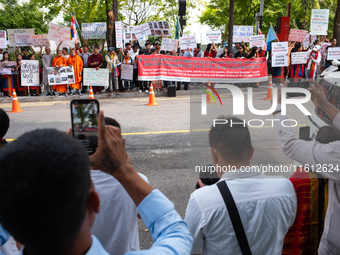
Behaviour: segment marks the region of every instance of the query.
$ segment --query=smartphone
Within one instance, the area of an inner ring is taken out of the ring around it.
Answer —
[[[98,125],[99,103],[96,99],[76,99],[71,101],[70,105],[71,109],[72,133],[74,138],[78,139],[85,147],[89,155],[91,155],[95,153],[98,146]]]
[[[308,126],[304,127],[300,127],[299,132],[299,139],[301,139],[307,141],[311,141],[310,134],[310,127]]]

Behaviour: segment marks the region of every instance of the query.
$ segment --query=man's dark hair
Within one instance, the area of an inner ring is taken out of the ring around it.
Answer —
[[[147,42],[146,44],[145,42],[145,47],[149,45],[151,45],[151,43]]]
[[[130,51],[125,51],[124,54],[125,57],[129,52]]]
[[[99,45],[97,44],[95,44],[94,47],[98,47],[99,49]]]
[[[210,147],[214,148],[218,151],[225,161],[240,161],[249,160],[250,155],[252,150],[252,146],[250,134],[249,130],[242,120],[232,116],[224,117],[226,116],[222,116],[217,119],[225,120],[228,122],[225,124],[215,124],[215,127],[212,126],[209,135],[209,139]]]
[[[121,129],[121,127],[119,123],[119,122],[114,119],[109,117],[105,117],[105,125],[110,125],[115,127],[119,127],[117,128]]]
[[[145,50],[144,49],[140,49],[139,51],[139,55],[141,55],[145,54]]]
[[[22,52],[26,50],[27,51],[29,50],[25,47],[23,47],[22,50]]]
[[[160,54],[165,55],[166,53],[163,49],[162,51],[161,49]]]
[[[138,48],[140,47],[136,44],[133,44],[132,48]]]
[[[0,138],[3,138],[6,134],[9,128],[10,121],[8,116],[6,112],[2,109],[0,107]]]
[[[150,53],[156,52],[156,49],[152,48],[150,51]]]
[[[320,143],[327,144],[336,141],[340,141],[340,130],[333,126],[322,126],[318,131],[315,139]]]
[[[125,42],[125,47],[129,46],[130,44],[128,41],[126,44]]]
[[[68,49],[65,47],[61,48],[66,51],[68,54]]]
[[[338,39],[334,38],[333,38],[329,41],[331,42]]]
[[[197,43],[197,49],[201,49],[201,44]]]
[[[75,139],[61,132],[51,129],[44,129],[29,132],[23,135],[3,149],[0,154],[0,222],[16,239],[34,253],[47,254],[61,254],[72,243],[79,233],[86,215],[86,206],[91,183],[89,158],[84,146]]]

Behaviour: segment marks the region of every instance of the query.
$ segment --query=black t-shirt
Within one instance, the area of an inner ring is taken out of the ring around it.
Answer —
[[[151,51],[145,51],[145,55],[151,55]]]
[[[30,56],[29,55],[27,56],[23,56],[22,54],[22,59],[25,60],[30,60]]]
[[[237,57],[242,58],[242,57],[246,58],[246,53],[242,52],[241,54],[241,52],[237,52],[234,57],[235,58],[239,58]]]

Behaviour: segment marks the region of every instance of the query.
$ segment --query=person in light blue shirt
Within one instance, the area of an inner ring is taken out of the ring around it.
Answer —
[[[98,120],[99,132],[97,152],[89,157],[84,147],[78,141],[67,135],[53,129],[37,130],[26,133],[3,149],[0,158],[0,221],[7,230],[21,243],[25,245],[21,250],[19,254],[32,255],[55,255],[60,254],[85,255],[107,255],[107,253],[95,236],[91,236],[91,229],[100,206],[100,200],[90,177],[90,166],[113,176],[122,184],[138,208],[138,211],[154,240],[153,246],[148,250],[129,252],[128,255],[148,255],[190,254],[193,239],[186,224],[175,210],[173,205],[159,190],[155,190],[143,180],[127,161],[125,149],[125,143],[118,128],[110,126],[105,126],[104,113],[100,111]],[[118,214],[111,217],[119,217]]]

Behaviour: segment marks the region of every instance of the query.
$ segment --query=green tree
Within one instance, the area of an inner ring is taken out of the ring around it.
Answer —
[[[0,0],[0,4],[2,7],[0,10],[0,30],[12,29],[17,28],[34,28],[36,34],[45,34],[48,32],[49,24],[53,19],[58,12],[58,8],[54,7],[49,8],[48,12],[41,10],[33,1],[25,2],[19,4],[17,0]]]

